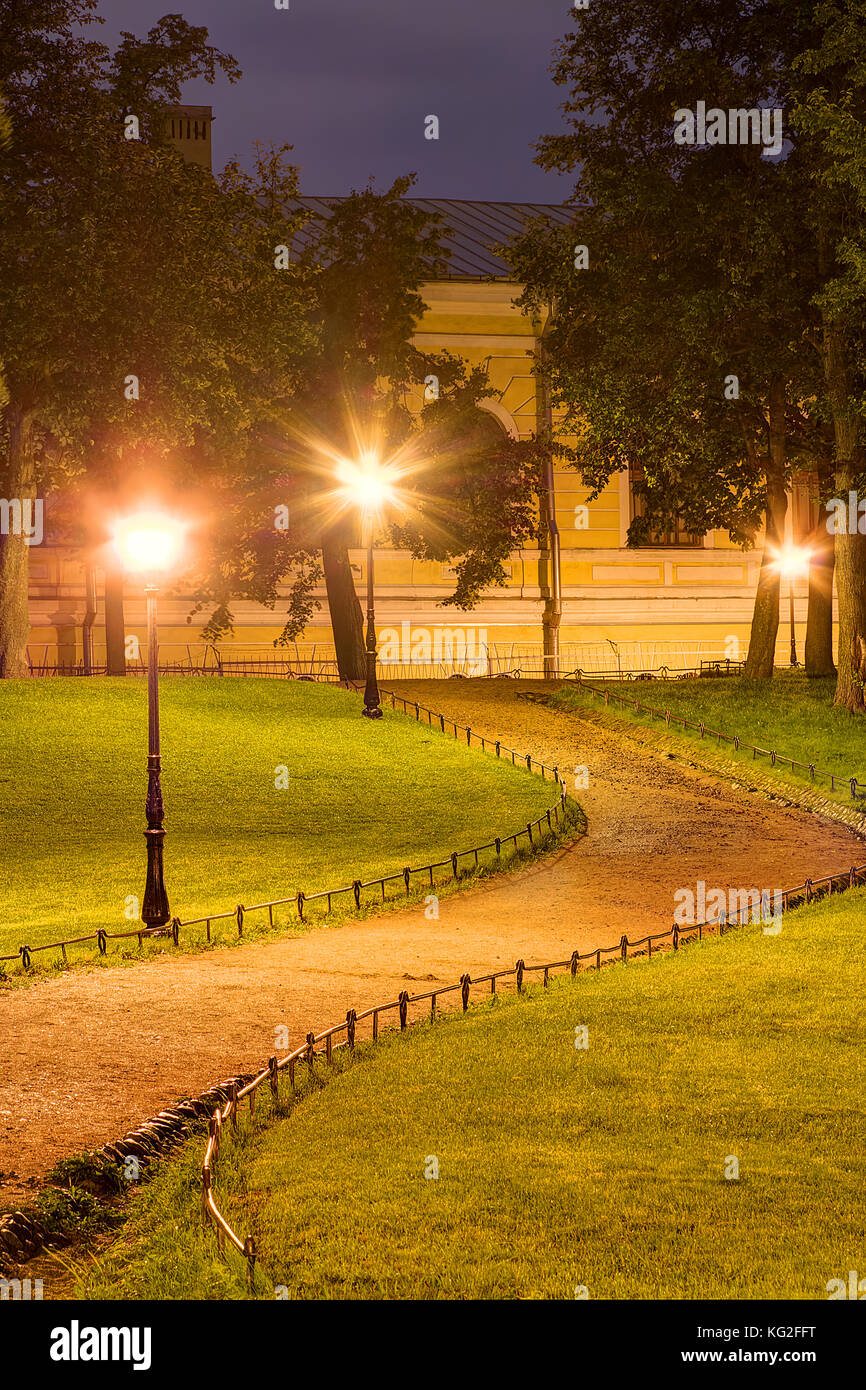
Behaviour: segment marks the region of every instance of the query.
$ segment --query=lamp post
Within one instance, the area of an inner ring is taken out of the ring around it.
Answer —
[[[367,559],[367,621],[366,644],[366,676],[363,713],[366,718],[378,719],[383,717],[376,671],[376,661],[377,657],[374,600],[374,557],[372,520],[368,516],[367,521],[368,534]]]
[[[792,668],[798,667],[796,639],[794,586],[796,577],[808,572],[811,559],[811,551],[800,546],[788,544],[777,553],[776,566],[780,574],[788,578],[789,615],[790,623],[790,663]]]
[[[794,576],[792,572],[789,576],[789,606],[790,628],[790,663],[792,668],[796,668],[798,664],[797,655],[795,621],[794,584]]]
[[[366,536],[367,556],[367,620],[366,643],[366,674],[363,715],[369,719],[383,718],[376,672],[376,645],[374,587],[374,517],[383,511],[386,502],[395,500],[396,496],[392,473],[383,468],[375,454],[366,454],[359,464],[344,462],[338,471],[344,497],[359,507]]]
[[[127,568],[146,575],[148,723],[147,795],[145,803],[147,860],[146,883],[141,912],[141,919],[149,929],[164,927],[171,917],[164,877],[164,806],[161,784],[161,770],[158,655],[159,651],[157,601],[159,590],[153,579],[160,572],[172,568],[180,549],[181,529],[178,524],[164,518],[145,517],[132,519],[117,526],[116,538]]]
[[[147,670],[148,690],[148,782],[145,810],[147,825],[145,832],[147,851],[147,870],[145,891],[141,914],[142,919],[149,928],[164,926],[171,916],[164,879],[163,848],[165,835],[164,824],[164,806],[161,785],[160,724],[159,720],[157,587],[149,583],[145,589],[147,612],[148,658]]]

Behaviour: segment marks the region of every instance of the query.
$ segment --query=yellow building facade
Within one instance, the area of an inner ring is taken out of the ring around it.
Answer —
[[[620,472],[597,499],[590,500],[576,470],[554,467],[539,519],[538,546],[511,555],[505,587],[489,590],[472,614],[441,606],[454,584],[452,567],[418,559],[382,545],[375,553],[377,631],[383,675],[495,674],[520,670],[525,674],[689,668],[709,659],[740,659],[745,655],[761,557],[759,549],[744,553],[721,531],[699,538],[673,533],[642,549],[628,548],[627,535],[636,504],[635,477]],[[445,349],[487,369],[492,391],[482,407],[514,438],[528,438],[544,424],[546,401],[533,365],[544,338],[545,320],[530,320],[514,306],[521,289],[491,249],[538,214],[567,222],[572,214],[566,208],[417,199],[416,203],[443,216],[451,255],[449,278],[429,282],[422,291],[426,309],[416,328],[415,345],[432,352]],[[161,601],[161,661],[231,670],[236,662],[289,660],[295,669],[320,673],[333,668],[333,647],[325,594],[307,630],[292,649],[274,649],[283,616],[248,602],[236,603],[234,637],[208,650],[199,635],[206,614],[187,622],[196,597],[180,588]],[[95,599],[88,599],[82,558],[45,546],[31,551],[31,663],[35,669],[81,663],[83,625],[92,623],[96,667],[105,663],[101,575],[95,576]],[[210,108],[179,108],[175,139],[187,157],[210,159]],[[143,650],[145,619],[143,592],[131,584],[124,595],[129,660],[136,665]],[[795,592],[797,636],[801,649],[805,634],[807,590],[803,579]],[[366,586],[366,554],[362,550],[351,555],[360,597]],[[326,216],[333,199],[302,199],[314,214]],[[778,661],[787,661],[789,635],[780,626]],[[797,507],[788,513],[797,528]]]

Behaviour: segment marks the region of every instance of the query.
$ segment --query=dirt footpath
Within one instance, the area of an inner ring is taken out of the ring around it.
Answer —
[[[527,868],[441,901],[439,921],[426,920],[422,906],[282,941],[192,956],[164,957],[125,969],[79,971],[0,997],[4,1040],[0,1062],[0,1169],[24,1177],[41,1173],[60,1157],[107,1142],[182,1095],[196,1093],[230,1074],[255,1067],[275,1051],[275,1028],[286,1026],[292,1047],[314,1030],[422,981],[454,982],[466,969],[473,974],[526,961],[552,959],[671,925],[675,890],[704,880],[709,887],[782,888],[866,859],[863,843],[845,829],[758,796],[749,796],[681,763],[651,757],[591,715],[563,715],[516,698],[530,683],[453,681],[400,687],[427,705],[559,768],[589,817],[589,836]],[[19,1180],[0,1183],[0,1207],[18,1198]],[[573,790],[574,769],[586,765],[589,788]]]

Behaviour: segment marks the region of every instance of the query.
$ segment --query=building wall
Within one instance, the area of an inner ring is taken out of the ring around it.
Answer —
[[[562,542],[562,669],[695,664],[702,657],[745,656],[761,551],[743,552],[721,531],[708,535],[700,547],[626,549],[626,535],[631,518],[629,477],[620,473],[592,503],[574,469],[555,469],[556,515]],[[525,549],[510,557],[508,584],[489,593],[471,615],[439,606],[453,588],[451,568],[382,547],[375,557],[378,633],[385,652],[435,649],[494,654],[493,667],[531,669],[540,656],[544,605],[540,549]],[[414,339],[419,347],[460,353],[471,365],[486,363],[493,388],[485,407],[515,437],[528,437],[537,429],[540,405],[531,359],[544,325],[524,318],[512,305],[519,287],[501,282],[448,281],[429,284],[424,292],[427,308]],[[80,659],[85,590],[81,559],[43,546],[32,551],[31,660],[70,664]],[[165,660],[199,660],[202,616],[187,624],[192,598],[181,593],[161,600],[162,653]],[[237,654],[273,655],[273,640],[283,626],[280,617],[253,603],[237,603],[235,639],[220,646]],[[328,655],[332,648],[327,607],[324,603],[296,648],[296,655]],[[144,643],[143,593],[130,585],[126,608],[128,632]],[[801,653],[805,634],[807,587],[804,579],[796,587],[796,621]],[[101,603],[94,635],[97,665],[105,658]],[[352,553],[360,595],[366,582],[365,553]],[[779,639],[779,660],[787,660],[788,635],[783,623]]]

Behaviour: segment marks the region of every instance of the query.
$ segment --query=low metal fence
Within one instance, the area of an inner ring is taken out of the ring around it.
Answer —
[[[469,1010],[471,989],[483,987],[491,995],[496,995],[498,982],[514,979],[517,993],[523,992],[526,975],[541,975],[544,987],[549,985],[552,971],[566,971],[573,980],[579,973],[643,955],[651,960],[654,949],[678,951],[682,945],[744,925],[752,916],[752,907],[739,905],[734,913],[722,910],[717,918],[692,925],[671,927],[633,941],[624,933],[617,944],[595,947],[586,952],[573,951],[568,958],[539,964],[527,964],[522,958],[510,969],[497,971],[473,978],[466,972],[458,981],[415,996],[401,990],[398,997],[359,1011],[349,1008],[344,1019],[316,1033],[308,1032],[305,1042],[278,1061],[275,1055],[245,1086],[230,1085],[228,1102],[214,1112],[209,1124],[208,1140],[201,1170],[201,1204],[203,1224],[215,1230],[219,1255],[224,1255],[227,1243],[247,1260],[247,1290],[253,1291],[256,1256],[254,1236],[239,1237],[221,1210],[214,1195],[215,1174],[225,1134],[237,1133],[240,1103],[247,1100],[251,1118],[255,1112],[256,1095],[261,1086],[269,1084],[275,1102],[280,1101],[280,1075],[287,1072],[292,1093],[296,1090],[296,1068],[305,1063],[311,1070],[317,1056],[330,1065],[338,1049],[356,1050],[358,1026],[369,1020],[371,1042],[378,1040],[381,1016],[397,1014],[401,1034],[410,1027],[409,1010],[415,1006],[429,1003],[430,1021],[436,1021],[439,1001],[459,991],[463,1014]],[[783,891],[781,895],[782,914],[821,898],[866,884],[866,863]]]
[[[442,646],[442,653],[413,657],[410,650],[393,659],[380,655],[376,667],[381,680],[487,679],[560,679],[585,674],[597,679],[679,680],[708,673],[713,666],[719,674],[727,674],[743,664],[725,657],[720,645],[699,641],[654,641],[562,643],[557,659],[545,654],[541,643],[529,641],[491,641],[462,636],[459,627]],[[227,676],[255,676],[340,681],[333,642],[295,642],[277,648],[273,643],[227,642],[164,642],[160,646],[160,673],[174,675]],[[28,647],[27,656],[31,676],[83,676],[87,674],[79,656],[65,657],[56,643]],[[126,661],[129,674],[142,674],[146,668],[142,656]],[[92,667],[92,675],[107,675],[104,660]],[[775,665],[784,666],[781,644]]]
[[[209,944],[214,938],[214,924],[231,920],[235,923],[238,937],[243,937],[245,919],[251,914],[267,911],[269,927],[274,927],[274,908],[293,906],[301,923],[306,921],[305,913],[311,904],[323,904],[329,914],[335,900],[351,896],[356,912],[373,905],[369,890],[375,890],[385,904],[389,885],[397,885],[402,897],[410,897],[413,880],[427,879],[430,889],[436,886],[435,873],[444,871],[447,881],[456,882],[460,877],[462,861],[470,860],[469,870],[480,867],[480,857],[486,853],[492,862],[501,862],[510,845],[514,854],[525,840],[527,849],[537,848],[544,840],[567,828],[585,828],[585,819],[579,805],[569,799],[558,768],[552,768],[528,754],[519,754],[501,742],[479,734],[447,717],[385,689],[380,694],[421,723],[425,717],[430,728],[475,746],[511,761],[512,765],[556,783],[557,797],[553,804],[534,820],[519,829],[496,834],[483,844],[452,851],[446,858],[365,880],[359,876],[350,883],[306,893],[302,889],[283,897],[249,905],[237,904],[233,909],[184,920],[175,916],[165,928],[136,927],[130,930],[113,932],[102,929],[81,936],[35,945],[22,945],[12,954],[0,956],[0,965],[19,961],[22,971],[31,968],[34,955],[59,950],[64,961],[68,961],[67,948],[95,943],[100,954],[106,955],[109,942],[137,939],[140,948],[146,939],[168,938],[179,947],[182,929],[204,926]]]
[[[302,656],[270,651],[268,655],[248,655],[237,653],[226,657],[218,648],[209,646],[195,654],[187,647],[186,657],[159,661],[159,675],[164,676],[251,677],[279,679],[292,679],[330,683],[342,683],[336,659],[316,655]],[[86,671],[83,661],[50,663],[45,652],[41,659],[35,659],[28,650],[29,674],[33,677],[72,677],[105,676],[109,674],[106,665],[95,665]],[[125,669],[127,676],[142,676],[147,674],[147,665],[143,656],[126,660]]]
[[[695,722],[666,709],[660,709],[644,704],[637,700],[588,683],[576,675],[573,683],[593,696],[603,699],[605,705],[615,704],[621,709],[649,715],[651,723],[656,718],[664,720],[667,728],[673,725],[698,732],[701,738],[716,738],[718,747],[724,742],[732,745],[735,751],[745,750],[752,752],[753,762],[759,755],[770,759],[771,766],[787,766],[793,771],[800,769],[810,777],[811,782],[829,781],[831,791],[836,792],[837,785],[848,787],[853,801],[866,796],[866,781],[846,774],[835,773],[819,768],[814,763],[807,763],[777,752],[754,745],[736,735],[714,730],[701,721]]]

